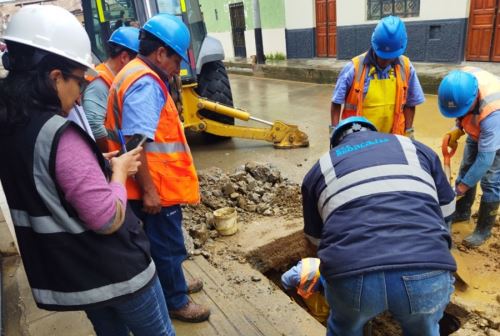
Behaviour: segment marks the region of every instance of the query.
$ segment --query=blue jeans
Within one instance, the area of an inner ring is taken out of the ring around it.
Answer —
[[[327,324],[327,336],[362,336],[364,325],[378,315],[388,310],[400,324],[405,336],[439,336],[439,322],[454,290],[452,272],[440,270],[425,270],[395,270],[366,273],[361,275],[338,279],[328,279],[325,283],[325,296],[331,308]]]
[[[136,201],[129,201],[135,213],[144,223],[144,229],[149,239],[151,248],[151,254],[156,266],[158,274],[168,308],[172,310],[180,309],[188,303],[187,286],[182,267],[182,263],[187,257],[187,252],[184,243],[184,239],[182,231],[182,211],[179,205],[167,207],[162,207],[158,214],[152,215],[146,213],[142,211],[142,202]]]
[[[496,156],[492,165],[480,181],[481,188],[483,192],[482,199],[483,202],[487,203],[500,201],[500,156],[498,150]],[[478,151],[478,143],[468,136],[465,142],[465,144],[463,156],[457,181],[460,181],[466,174],[476,159]]]
[[[130,331],[136,336],[148,336],[152,335],[165,336],[175,336],[175,331],[172,325],[157,276],[156,275],[153,283],[139,295],[127,301],[100,308],[86,310],[87,316],[92,323],[97,336],[128,336]]]

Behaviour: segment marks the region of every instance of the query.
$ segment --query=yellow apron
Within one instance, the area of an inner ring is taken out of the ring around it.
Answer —
[[[318,321],[322,323],[326,321],[328,317],[329,313],[329,306],[324,296],[319,292],[315,292],[307,299],[303,298],[305,303],[307,306],[310,312]]]
[[[394,110],[396,98],[396,80],[393,67],[389,72],[389,78],[385,79],[379,79],[375,67],[372,66],[370,70],[369,76],[374,78],[372,78],[369,83],[368,90],[363,102],[363,106],[362,115],[374,124],[379,132],[386,133],[391,133],[394,120]]]

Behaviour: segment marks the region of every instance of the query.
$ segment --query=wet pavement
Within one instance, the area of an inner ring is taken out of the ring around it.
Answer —
[[[305,174],[320,156],[329,149],[328,126],[330,122],[330,102],[333,86],[325,84],[317,84],[271,79],[258,78],[239,75],[230,75],[230,79],[235,105],[250,112],[252,116],[272,121],[279,120],[298,125],[300,129],[308,134],[310,142],[310,147],[287,150],[278,150],[273,148],[271,144],[263,141],[240,139],[235,139],[215,144],[207,144],[203,142],[203,137],[190,137],[190,142],[197,168],[202,169],[212,166],[217,166],[225,170],[232,170],[248,161],[271,162],[296,182],[300,182]],[[436,96],[427,95],[425,103],[417,107],[415,122],[416,137],[439,152],[442,135],[454,125],[453,120],[443,118],[437,109]],[[246,125],[244,121],[237,124]],[[461,157],[459,152],[455,158]]]

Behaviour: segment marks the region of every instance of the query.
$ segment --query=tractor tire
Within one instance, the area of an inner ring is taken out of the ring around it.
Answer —
[[[199,96],[229,106],[233,107],[233,101],[230,84],[226,70],[222,61],[215,61],[204,64],[200,74],[198,77],[198,86],[196,90]],[[200,110],[200,113],[203,117],[226,124],[231,125],[235,124],[234,118],[223,115],[207,110]],[[230,137],[219,136],[207,133],[204,133],[206,140],[213,141],[219,141],[229,139]]]

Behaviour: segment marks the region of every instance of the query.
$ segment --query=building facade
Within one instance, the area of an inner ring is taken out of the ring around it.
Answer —
[[[249,57],[255,54],[255,40],[254,25],[253,4],[253,0],[200,0],[200,3],[207,29],[210,35],[220,40],[223,45],[226,57]],[[260,2],[261,24],[265,54],[276,53],[281,53],[286,54],[285,23],[285,0],[266,0]]]
[[[265,54],[280,52],[291,58],[336,57],[340,59],[349,59],[367,49],[370,45],[372,31],[379,19],[387,15],[398,15],[405,21],[408,34],[408,47],[406,53],[413,61],[458,63],[464,60],[479,61],[500,61],[500,19],[495,18],[500,9],[500,0],[296,0],[260,0],[260,10]],[[253,0],[200,0],[209,34],[220,39],[224,47],[227,57],[248,57],[255,54],[255,43],[253,27]]]

